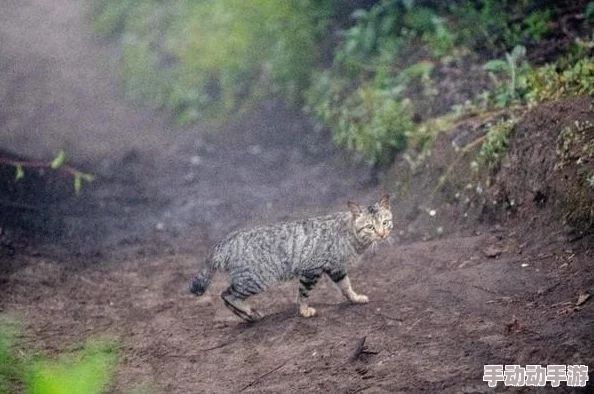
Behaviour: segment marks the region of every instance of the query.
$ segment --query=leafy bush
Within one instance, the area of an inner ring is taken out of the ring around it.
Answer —
[[[587,57],[577,61],[561,69],[558,64],[548,64],[533,70],[527,74],[526,101],[536,103],[544,101],[555,100],[564,97],[570,97],[594,94],[594,57]]]
[[[502,0],[483,0],[477,1],[468,0],[452,4],[450,9],[458,35],[457,45],[468,46],[480,51],[485,51],[497,54],[519,45],[538,42],[551,32],[551,22],[552,14],[549,8],[540,9],[529,13],[527,11],[534,5],[534,1],[515,2]],[[515,15],[527,15],[525,18],[518,20],[513,17]]]
[[[491,168],[498,166],[504,156],[507,152],[509,144],[509,137],[517,121],[514,119],[509,119],[507,120],[502,120],[490,125],[489,124],[485,142],[481,146],[479,153],[479,157],[484,165]]]
[[[326,72],[317,77],[317,83],[313,85],[308,102],[309,106],[322,123],[331,127],[333,139],[336,144],[344,147],[353,152],[360,158],[371,165],[383,165],[388,164],[395,154],[406,147],[406,135],[413,127],[412,116],[408,102],[399,98],[390,91],[379,89],[371,85],[364,85],[350,92],[345,90],[346,82],[332,78]]]
[[[495,90],[494,95],[495,106],[499,108],[507,107],[516,101],[524,92],[526,88],[526,76],[527,72],[530,68],[528,64],[523,60],[526,53],[525,47],[521,46],[516,46],[512,51],[505,54],[505,60],[498,59],[489,61],[484,66],[484,70],[489,71],[494,83]]]
[[[121,34],[121,57],[120,68],[126,92],[132,97],[158,107],[162,106],[174,109],[181,123],[190,123],[203,114],[225,116],[239,109],[245,104],[266,94],[281,96],[292,102],[299,101],[301,91],[308,83],[312,67],[317,58],[317,39],[324,29],[332,0],[297,0],[282,2],[263,0],[248,2],[237,0],[224,0],[213,2],[182,0],[166,3],[156,0],[102,0],[97,3],[94,21],[95,32],[105,38]]]

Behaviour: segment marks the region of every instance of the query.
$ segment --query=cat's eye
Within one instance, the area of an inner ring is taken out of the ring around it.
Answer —
[[[390,222],[389,220],[384,220],[382,224],[384,225],[382,226],[387,226],[391,223]]]
[[[372,230],[374,228],[373,224],[368,224],[366,227],[367,229]]]

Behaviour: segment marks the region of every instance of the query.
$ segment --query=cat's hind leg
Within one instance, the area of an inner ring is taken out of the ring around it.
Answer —
[[[315,316],[316,312],[315,308],[309,307],[306,301],[312,288],[314,287],[320,278],[321,272],[314,271],[312,272],[306,272],[301,275],[299,279],[300,284],[299,289],[298,302],[299,310],[300,314],[304,317],[310,317]]]
[[[224,302],[226,307],[239,317],[249,322],[254,322],[260,320],[262,316],[258,311],[250,307],[245,301],[246,298],[256,293],[249,290],[244,286],[233,284],[220,294]]]

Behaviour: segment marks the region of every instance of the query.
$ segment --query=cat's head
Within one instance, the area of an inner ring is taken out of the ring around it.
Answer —
[[[367,207],[363,207],[356,203],[349,201],[348,206],[351,214],[354,233],[359,240],[365,244],[367,244],[386,239],[390,234],[393,228],[391,207],[388,194],[384,194],[377,203]]]

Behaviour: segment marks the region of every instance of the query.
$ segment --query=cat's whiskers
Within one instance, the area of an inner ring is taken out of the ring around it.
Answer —
[[[378,241],[376,240],[374,240],[370,245],[371,252],[374,254],[376,254],[378,250]]]

